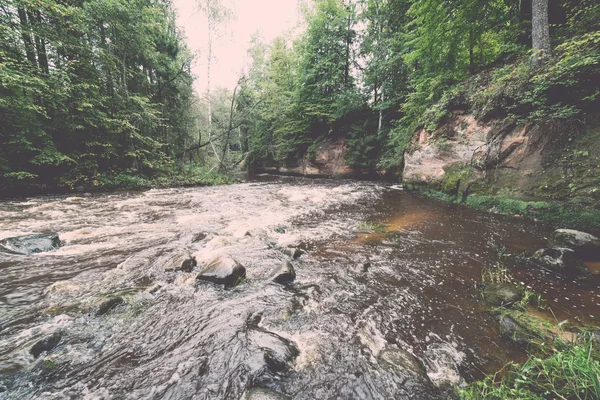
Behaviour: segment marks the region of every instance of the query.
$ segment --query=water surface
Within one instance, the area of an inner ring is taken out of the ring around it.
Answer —
[[[524,353],[502,338],[478,288],[483,268],[497,266],[500,245],[514,252],[533,251],[545,245],[550,228],[534,222],[475,211],[422,198],[379,183],[265,177],[259,181],[226,186],[108,194],[85,197],[49,196],[0,203],[0,238],[30,233],[57,232],[66,245],[56,251],[28,256],[0,255],[0,398],[23,399],[117,398],[122,399],[239,399],[249,387],[263,386],[298,399],[359,399],[446,398],[436,387],[407,381],[402,374],[382,361],[382,354],[391,349],[406,349],[423,363],[430,379],[438,385],[467,382],[499,369],[509,360],[522,360]],[[558,319],[595,321],[600,315],[600,291],[596,285],[579,283],[541,270],[517,268],[512,271],[520,282],[545,295]],[[232,289],[195,281],[196,272],[167,272],[164,267],[178,255],[194,254],[200,266],[220,256],[231,256],[247,268],[247,279]],[[302,248],[306,253],[293,262],[297,276],[293,285],[287,287],[270,282],[271,271],[289,259],[290,248]],[[36,360],[28,351],[37,340],[62,331],[61,344]],[[94,314],[99,304],[109,296],[123,296],[126,302],[102,317]],[[271,365],[269,355],[295,348],[289,365]]]

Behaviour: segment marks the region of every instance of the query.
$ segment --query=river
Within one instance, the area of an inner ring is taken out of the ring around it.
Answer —
[[[88,195],[84,197],[44,196],[0,203],[0,238],[32,233],[57,232],[66,245],[58,250],[26,256],[0,255],[0,399],[239,399],[252,388],[261,387],[298,399],[445,399],[444,386],[472,381],[501,368],[507,361],[524,359],[524,352],[500,336],[497,324],[482,299],[479,285],[483,268],[497,265],[500,246],[513,251],[533,251],[544,246],[551,228],[532,221],[479,212],[409,194],[394,186],[371,182],[263,176],[254,181],[227,186],[170,189]],[[596,321],[600,316],[600,290],[541,270],[519,267],[512,271],[518,280],[545,296],[558,319]],[[199,268],[216,257],[230,256],[246,267],[246,279],[229,288],[194,279]],[[292,262],[297,276],[292,285],[280,285],[269,280],[272,271],[286,261]],[[29,352],[34,343],[56,332],[62,332],[59,345],[35,359]],[[193,272],[164,270],[173,259],[192,253],[199,264]],[[125,301],[103,315],[97,315],[97,307],[110,296],[120,296]],[[303,254],[292,261],[293,249],[301,249]],[[402,354],[415,358],[400,360]]]

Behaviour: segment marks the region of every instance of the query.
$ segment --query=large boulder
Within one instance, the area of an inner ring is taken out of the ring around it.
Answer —
[[[497,307],[511,305],[516,302],[517,302],[522,298],[522,294],[520,290],[514,285],[510,283],[492,283],[485,286],[483,292],[485,300],[490,304]]]
[[[4,239],[0,241],[0,252],[3,252],[11,254],[18,254],[27,255],[54,250],[62,246],[62,244],[57,233],[47,233],[43,234],[36,234],[13,237]]]
[[[246,268],[233,259],[228,257],[221,257],[214,260],[204,267],[199,273],[196,278],[198,280],[206,281],[219,284],[223,284],[226,286],[233,286],[246,276]]]
[[[567,229],[559,229],[554,231],[549,241],[550,247],[569,248],[574,250],[578,256],[583,257],[597,258],[600,259],[600,238],[599,238],[587,233],[575,230]]]
[[[585,264],[580,260],[575,251],[569,248],[558,247],[558,248],[541,249],[535,252],[529,260],[532,263],[537,266],[568,275],[589,275],[590,273]]]
[[[295,271],[293,266],[290,262],[286,262],[274,270],[271,276],[271,280],[277,283],[282,284],[289,284],[293,282],[296,277]]]

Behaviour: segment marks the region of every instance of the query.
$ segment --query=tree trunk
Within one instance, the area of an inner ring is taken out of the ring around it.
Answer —
[[[32,65],[37,65],[33,44],[29,30],[29,25],[27,19],[27,14],[24,8],[18,8],[18,12],[21,28],[21,35],[24,42],[26,53],[27,58]]]
[[[532,66],[536,68],[544,64],[547,59],[551,56],[551,50],[548,19],[548,0],[532,0],[532,49],[533,51]]]

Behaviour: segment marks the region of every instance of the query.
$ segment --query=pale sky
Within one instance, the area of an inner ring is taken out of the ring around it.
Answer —
[[[221,29],[222,37],[213,42],[213,53],[214,59],[211,71],[211,88],[224,87],[233,89],[244,67],[248,65],[247,53],[252,35],[259,30],[263,41],[267,43],[297,26],[300,19],[298,0],[221,0],[233,10],[233,19]],[[198,11],[197,0],[174,0],[174,4],[177,10],[177,25],[184,30],[188,47],[198,55],[191,71],[196,75],[195,89],[199,94],[204,92],[206,88],[206,57],[207,37],[206,18],[203,13]]]

